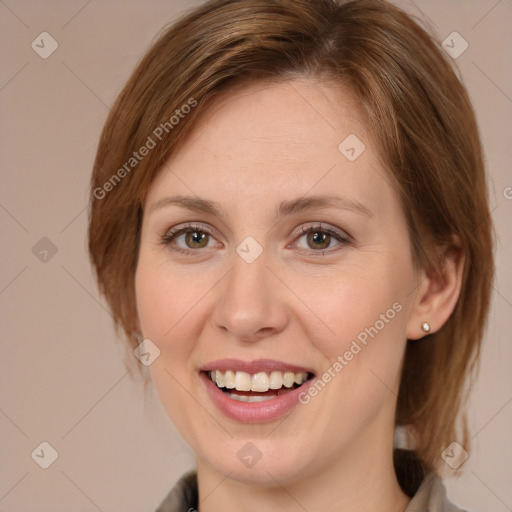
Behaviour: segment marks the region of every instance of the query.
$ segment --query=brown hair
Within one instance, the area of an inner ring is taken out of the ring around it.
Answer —
[[[139,342],[134,322],[136,315],[134,283],[143,206],[149,184],[195,124],[207,102],[231,85],[260,80],[285,80],[294,77],[308,77],[346,87],[358,102],[380,157],[399,192],[408,223],[415,264],[432,272],[438,264],[435,248],[457,237],[465,257],[461,293],[454,312],[443,327],[420,342],[408,342],[396,412],[396,425],[406,425],[414,435],[415,451],[425,468],[439,469],[441,450],[457,438],[467,450],[468,439],[465,415],[456,423],[465,395],[466,377],[474,374],[489,305],[493,272],[493,242],[481,145],[473,109],[465,89],[455,74],[458,70],[418,22],[391,3],[381,0],[215,0],[202,4],[165,29],[140,62],[117,99],[103,129],[94,165],[90,200],[89,249],[101,291],[107,299],[117,326],[124,329],[132,351]],[[134,157],[134,152],[145,145],[144,158]]]

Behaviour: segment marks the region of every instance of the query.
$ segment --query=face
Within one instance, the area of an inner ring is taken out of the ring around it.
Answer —
[[[227,93],[207,110],[187,140],[152,183],[145,202],[136,280],[137,313],[141,332],[159,348],[161,354],[150,366],[152,378],[165,411],[197,455],[198,464],[240,481],[273,485],[276,479],[284,485],[343,464],[359,465],[375,459],[375,453],[391,454],[395,406],[413,290],[416,282],[405,217],[395,192],[350,96],[341,90],[302,79],[286,83],[255,85]]]

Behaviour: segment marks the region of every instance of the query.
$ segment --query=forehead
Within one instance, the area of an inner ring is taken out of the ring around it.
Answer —
[[[290,160],[300,163],[305,156],[317,158],[319,151],[338,157],[338,146],[345,134],[354,133],[362,140],[369,139],[356,102],[349,93],[339,88],[330,87],[321,83],[304,79],[271,83],[255,83],[226,90],[207,107],[189,139],[189,144],[196,140],[209,147],[213,146],[224,149],[222,153],[236,155],[242,161],[247,150],[251,149],[250,156],[252,162],[257,155],[258,146],[265,147],[265,153],[260,156],[266,160],[272,157],[286,157]]]
[[[169,160],[166,167],[152,185],[148,197],[153,200],[170,189],[180,193],[192,193],[201,197],[215,197],[231,202],[261,200],[279,195],[283,198],[310,193],[347,192],[352,196],[362,196],[374,204],[388,179],[374,150],[356,101],[342,89],[307,80],[295,80],[281,83],[258,83],[225,91],[205,109],[185,142]]]

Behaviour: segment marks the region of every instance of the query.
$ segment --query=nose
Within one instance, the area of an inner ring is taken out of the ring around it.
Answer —
[[[222,281],[222,286],[216,287],[218,296],[212,314],[214,326],[237,341],[246,342],[255,342],[275,335],[284,330],[289,320],[285,299],[285,288],[276,275],[277,271],[269,268],[269,262],[265,250],[253,263],[248,263],[235,253],[233,257],[233,265],[231,270]]]

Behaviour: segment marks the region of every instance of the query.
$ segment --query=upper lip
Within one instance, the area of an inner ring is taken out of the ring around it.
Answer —
[[[314,372],[309,368],[276,360],[266,359],[261,359],[250,361],[245,361],[237,359],[221,359],[206,364],[206,365],[200,369],[205,372],[214,370],[227,371],[243,371],[252,374],[260,372],[268,372],[275,371],[300,373],[302,372],[314,374]]]

